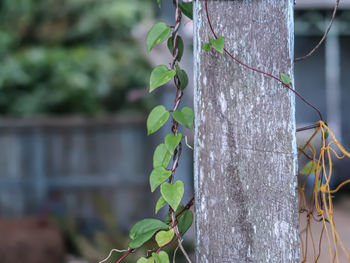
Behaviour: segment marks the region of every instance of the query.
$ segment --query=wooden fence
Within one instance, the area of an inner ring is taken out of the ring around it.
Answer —
[[[113,206],[113,211],[122,211],[118,217],[120,224],[130,226],[128,220],[139,219],[140,214],[152,212],[147,194],[151,197],[147,182],[152,163],[152,154],[154,146],[151,140],[146,138],[145,117],[130,118],[115,116],[99,119],[69,118],[11,120],[7,119],[0,119],[0,217],[6,217],[21,216],[29,214],[44,212],[57,209],[56,205],[59,204],[62,210],[72,216],[87,218],[93,217],[95,213],[91,198],[93,193],[103,194]]]

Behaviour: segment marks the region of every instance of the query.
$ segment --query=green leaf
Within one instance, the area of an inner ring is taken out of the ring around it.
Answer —
[[[202,49],[206,51],[209,51],[211,48],[211,44],[209,43],[205,43],[202,45]]]
[[[176,136],[171,133],[170,133],[165,136],[165,144],[168,150],[172,155],[175,149],[179,144],[182,138],[182,134],[180,133],[179,132]]]
[[[182,13],[186,15],[186,16],[192,20],[193,20],[193,2],[182,2],[179,6],[180,9]]]
[[[172,240],[174,236],[174,231],[175,230],[171,229],[167,231],[161,231],[156,234],[155,239],[159,247],[160,247],[166,244]]]
[[[280,77],[282,81],[285,85],[289,85],[291,82],[290,77],[286,74],[282,73],[281,72]]]
[[[147,119],[147,134],[149,135],[155,132],[161,128],[166,122],[168,119],[170,115],[170,113],[166,110],[164,106],[160,105],[158,105],[151,111]]]
[[[156,167],[152,172],[150,176],[150,182],[151,190],[153,193],[155,189],[167,179],[171,176],[172,172],[167,170],[163,167]]]
[[[154,263],[154,258],[153,257],[147,258],[142,257],[135,263]]]
[[[160,65],[156,67],[155,67],[151,73],[150,80],[150,87],[149,92],[151,92],[154,90],[170,81],[176,74],[176,71],[174,70],[170,70],[164,65]]]
[[[152,253],[152,257],[155,259],[156,263],[170,263],[169,260],[168,254],[164,251],[160,251],[158,254],[154,253]]]
[[[193,214],[191,210],[185,210],[177,217],[178,225],[178,229],[181,234],[182,237],[192,225],[193,221]]]
[[[129,247],[132,248],[137,248],[141,246],[150,239],[152,238],[156,231],[160,230],[164,230],[168,229],[168,225],[161,221],[156,219],[145,219],[138,222],[132,227],[130,231],[129,236],[132,240],[129,243]]]
[[[308,175],[314,173],[315,173],[316,167],[316,163],[312,161],[309,161],[302,169],[299,173],[303,175]]]
[[[168,165],[171,159],[172,155],[168,150],[167,146],[165,144],[161,144],[157,146],[154,152],[153,159],[153,168],[162,167],[166,168]]]
[[[166,182],[164,182],[161,186],[161,193],[164,198],[167,202],[172,208],[175,212],[180,203],[184,193],[184,184],[180,179],[173,184],[170,184]]]
[[[167,204],[167,203],[163,197],[164,196],[160,196],[160,197],[157,202],[156,204],[155,213],[156,215],[160,209],[165,205]]]
[[[178,53],[177,56],[177,61],[179,61],[180,63],[184,50],[184,43],[181,37],[179,36],[178,35],[177,42]],[[173,55],[174,43],[173,37],[170,37],[167,42],[167,45],[169,50],[171,54],[172,55]]]
[[[324,139],[326,140],[329,136],[328,130],[326,130],[324,134]]]
[[[172,29],[163,22],[158,22],[150,29],[147,35],[146,43],[148,52],[150,52],[153,48],[153,47],[167,39]]]
[[[157,2],[160,9],[161,3],[161,1],[163,0],[157,0]]]
[[[181,111],[177,110],[176,109],[173,113],[173,118],[178,122],[186,127],[190,129],[193,129],[194,113],[192,109],[192,108],[185,106]]]
[[[219,36],[217,39],[211,38],[209,39],[210,43],[213,47],[216,50],[222,54],[223,54],[224,50],[224,38],[223,36]]]
[[[181,69],[177,64],[176,66],[176,75],[177,75],[180,82],[180,86],[181,90],[184,90],[188,84],[188,77],[185,71]]]

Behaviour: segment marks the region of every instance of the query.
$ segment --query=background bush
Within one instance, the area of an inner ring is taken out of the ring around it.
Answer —
[[[0,115],[20,116],[54,114],[75,114],[92,115],[113,112],[128,108],[143,110],[148,103],[143,99],[128,103],[126,99],[127,95],[131,90],[145,88],[150,69],[139,46],[131,36],[132,29],[143,19],[152,15],[152,3],[146,0],[1,0],[0,8]]]

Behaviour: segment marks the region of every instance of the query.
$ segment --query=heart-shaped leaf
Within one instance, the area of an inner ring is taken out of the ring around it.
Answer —
[[[172,155],[168,150],[167,146],[165,144],[161,144],[159,145],[158,145],[154,152],[153,159],[153,168],[162,167],[166,168],[168,165],[171,159]]]
[[[174,70],[169,70],[167,66],[163,65],[158,65],[160,66],[155,67],[151,73],[150,80],[150,87],[149,92],[151,92],[157,88],[165,84],[171,80],[176,74],[176,71]]]
[[[174,236],[174,231],[175,230],[171,229],[167,231],[161,231],[156,234],[155,239],[159,247],[160,247],[166,244],[172,240]]]
[[[188,77],[185,71],[181,69],[177,64],[176,67],[176,74],[180,82],[180,86],[181,90],[184,90],[188,84]]]
[[[176,60],[180,62],[183,54],[184,48],[184,43],[181,37],[179,35],[177,39],[177,44],[178,52]],[[171,54],[172,56],[173,54],[174,46],[174,42],[173,37],[170,37],[167,42],[167,45],[169,50]]]
[[[153,257],[147,258],[142,257],[135,263],[154,263],[154,258]]]
[[[147,119],[147,134],[149,135],[155,132],[161,128],[165,123],[168,119],[170,115],[168,111],[166,110],[164,106],[160,105],[158,105],[151,111]]]
[[[161,195],[157,202],[156,204],[155,213],[156,215],[160,209],[165,205],[167,204],[167,203],[163,197]]]
[[[184,193],[184,184],[180,179],[173,184],[170,184],[166,182],[164,182],[161,186],[161,193],[164,198],[167,202],[172,208],[175,212],[180,203]]]
[[[152,172],[150,176],[150,182],[151,190],[153,193],[155,189],[167,179],[171,176],[172,172],[167,170],[163,167],[156,167]]]
[[[181,111],[177,110],[174,111],[173,114],[174,119],[181,124],[190,129],[194,128],[193,127],[194,115],[192,108],[185,106]]]
[[[315,173],[316,167],[316,163],[313,161],[309,161],[302,169],[299,173],[303,175],[309,175],[313,173]]]
[[[213,48],[222,54],[223,54],[224,50],[224,38],[223,36],[219,36],[217,39],[211,38],[209,40],[210,44],[214,47]]]
[[[176,136],[170,133],[165,136],[165,144],[168,150],[172,155],[175,149],[178,145],[180,142],[182,138],[182,134],[180,133],[179,132]]]
[[[193,214],[191,210],[185,210],[177,217],[178,225],[178,229],[182,237],[184,235],[191,226],[193,222]]]
[[[289,85],[291,83],[291,79],[290,78],[287,74],[282,73],[281,72],[280,77],[282,81],[285,85]]]
[[[152,253],[152,257],[155,259],[156,263],[170,263],[169,260],[168,254],[164,251],[160,251],[158,254],[154,253]]]
[[[186,16],[192,20],[193,20],[193,2],[182,2],[179,6],[180,9],[182,13],[186,15]]]
[[[129,243],[129,247],[132,248],[137,248],[141,246],[150,239],[152,238],[156,231],[160,230],[164,230],[168,229],[168,225],[161,221],[156,219],[145,219],[138,222],[132,227],[130,231],[129,236],[132,240]]]
[[[147,35],[146,43],[148,52],[150,52],[153,48],[153,47],[167,39],[172,29],[163,22],[158,22],[150,29]]]

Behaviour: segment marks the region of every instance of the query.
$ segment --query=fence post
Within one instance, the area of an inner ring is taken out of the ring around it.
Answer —
[[[274,79],[252,71],[238,64],[225,54],[221,54],[215,50],[207,51],[202,50],[202,44],[208,42],[208,38],[213,36],[208,25],[204,0],[195,1],[194,14],[194,34],[195,94],[194,98],[195,112],[195,167],[196,227],[196,262],[201,263],[255,262],[264,263],[299,262],[298,218],[296,173],[297,165],[295,130],[295,112],[294,95]],[[216,33],[225,37],[225,47],[232,54],[249,65],[277,76],[282,72],[288,74],[293,79],[294,35],[293,12],[293,0],[258,0],[216,1],[208,0],[208,11]]]

